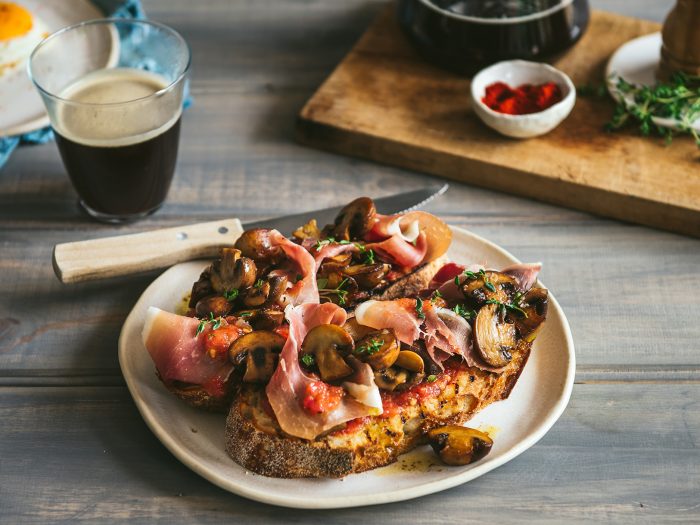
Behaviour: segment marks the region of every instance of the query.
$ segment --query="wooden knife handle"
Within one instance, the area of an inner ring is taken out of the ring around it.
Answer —
[[[222,246],[231,246],[244,230],[238,218],[204,223],[200,223],[142,233],[60,244],[56,245],[53,254],[53,267],[58,278],[64,283],[73,283],[138,273],[166,267],[183,261],[216,256]]]

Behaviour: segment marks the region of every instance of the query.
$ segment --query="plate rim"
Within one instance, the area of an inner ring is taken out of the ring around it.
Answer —
[[[138,410],[148,427],[165,447],[181,462],[197,474],[223,489],[251,500],[281,507],[304,509],[324,509],[345,508],[374,505],[408,500],[449,489],[460,485],[487,473],[510,461],[527,450],[539,441],[553,426],[567,407],[573,388],[576,362],[573,338],[568,320],[556,298],[550,293],[550,308],[554,307],[561,320],[564,334],[564,348],[568,363],[561,394],[547,415],[532,432],[497,459],[472,468],[458,475],[448,477],[416,486],[389,492],[382,492],[370,495],[325,497],[321,500],[306,498],[296,498],[286,495],[270,495],[263,491],[233,482],[226,476],[213,472],[199,464],[190,454],[187,449],[170,437],[151,412],[150,408],[138,392],[135,378],[125,372],[127,328],[133,323],[139,307],[151,289],[162,276],[177,265],[173,265],[154,279],[139,297],[123,324],[119,339],[119,364],[130,393]],[[520,261],[505,249],[486,239],[463,228],[450,225],[451,229],[456,231],[488,246],[515,263]]]
[[[50,119],[45,107],[42,102],[42,115],[17,123],[10,127],[0,128],[0,139],[10,138],[38,131],[51,125]],[[112,67],[117,64],[119,57],[119,49],[120,43],[119,36],[116,30],[112,27],[110,31],[111,42],[112,46],[106,67]],[[93,10],[98,18],[105,18],[105,16],[96,5],[88,0],[81,0],[83,3],[83,9],[88,8]],[[26,75],[33,89],[36,90],[28,70],[29,64],[27,59],[26,63],[22,65],[20,69],[22,74]],[[63,29],[82,22],[75,22],[54,30],[49,34],[46,38]],[[92,20],[96,18],[89,18],[82,21]]]

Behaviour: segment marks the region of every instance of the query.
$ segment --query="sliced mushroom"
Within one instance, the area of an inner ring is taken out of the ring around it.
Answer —
[[[352,277],[357,283],[360,288],[365,289],[372,289],[380,285],[382,281],[390,270],[391,266],[387,264],[378,263],[376,264],[362,264],[349,266],[342,271],[344,275]]]
[[[222,294],[233,289],[242,289],[250,286],[256,281],[257,269],[253,260],[247,257],[240,257],[240,251],[235,249],[226,248],[222,250],[222,256],[220,260],[215,262],[212,266],[210,279],[212,287],[215,291]]]
[[[352,252],[348,251],[343,253],[342,253],[335,256],[326,258],[321,266],[320,271],[321,274],[328,274],[334,272],[342,272],[351,263],[352,257]]]
[[[375,329],[362,325],[358,323],[355,317],[350,317],[343,326],[343,327],[351,336],[355,341],[359,340],[363,338],[367,335],[371,333],[375,332]]]
[[[235,340],[229,347],[229,361],[238,367],[245,359],[246,369],[243,380],[247,382],[267,382],[273,374],[278,356],[285,343],[285,339],[277,333],[271,331],[259,330],[244,335]]]
[[[323,233],[327,233],[332,236],[337,240],[348,240],[361,238],[370,230],[373,225],[376,213],[376,209],[372,200],[366,197],[362,197],[352,201],[341,210],[336,218],[334,224],[328,233],[325,228]]]
[[[546,318],[548,307],[548,291],[543,288],[531,288],[523,297],[519,305],[525,313],[525,315],[515,312],[509,312],[509,316],[513,319],[518,332],[522,338],[528,342],[532,342],[537,335]]]
[[[195,310],[197,317],[202,318],[206,318],[210,317],[210,314],[216,317],[224,317],[232,310],[232,304],[222,296],[211,296],[201,299],[196,303]]]
[[[482,358],[490,365],[496,367],[506,366],[512,359],[512,351],[516,343],[515,338],[516,333],[514,324],[506,322],[503,308],[496,304],[488,304],[480,309],[475,320],[473,331],[475,346]]]
[[[393,391],[402,384],[406,383],[409,377],[409,371],[396,367],[391,367],[384,370],[379,370],[374,373],[375,384],[381,389],[388,391]]]
[[[336,381],[355,372],[347,363],[344,358],[353,351],[353,341],[351,336],[339,326],[330,324],[323,324],[315,327],[308,332],[301,348],[301,356],[309,354],[313,355],[315,363],[318,368],[321,379],[327,382]]]
[[[240,251],[242,255],[251,259],[257,262],[271,262],[280,256],[280,252],[279,248],[275,247],[270,243],[269,234],[270,230],[266,229],[258,228],[245,231],[236,241],[235,246]]]
[[[208,267],[201,275],[198,281],[193,284],[190,296],[189,307],[193,309],[200,300],[214,293],[211,285],[210,276],[210,270]]]
[[[293,232],[293,237],[303,241],[303,240],[308,239],[316,240],[320,238],[321,232],[319,228],[315,219],[311,219],[310,221]]]
[[[270,286],[269,282],[263,282],[251,287],[246,290],[246,294],[243,300],[245,305],[252,308],[263,305],[267,301],[270,291]]]
[[[470,464],[483,458],[490,452],[493,442],[488,434],[472,428],[450,425],[430,430],[427,435],[429,442],[435,452],[445,464],[458,466]]]
[[[233,315],[246,321],[252,327],[256,330],[271,330],[281,325],[284,320],[284,312],[278,309],[272,308],[264,308],[262,309],[245,310],[236,312]]]
[[[389,329],[385,329],[370,333],[357,342],[354,350],[353,355],[362,361],[367,363],[375,370],[382,370],[387,369],[395,363],[400,353],[400,344],[393,331]]]
[[[287,288],[288,280],[286,276],[278,276],[269,278],[270,290],[267,298],[267,302],[271,304],[280,303],[281,299]]]
[[[394,365],[416,373],[423,373],[425,365],[422,357],[415,352],[407,350],[401,350],[399,353]]]
[[[470,306],[480,306],[490,299],[497,300],[503,302],[508,302],[511,296],[517,288],[517,282],[509,275],[494,271],[487,271],[483,273],[474,273],[475,277],[465,279],[462,283],[462,291]]]

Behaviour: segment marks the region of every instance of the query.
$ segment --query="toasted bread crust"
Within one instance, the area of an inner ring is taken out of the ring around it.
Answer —
[[[434,428],[448,424],[461,424],[492,402],[507,398],[516,382],[528,358],[531,344],[521,341],[505,371],[495,374],[457,363],[437,378],[434,395],[418,396],[391,394],[385,398],[385,414],[365,418],[343,429],[335,430],[310,441],[285,435],[273,417],[269,416],[263,408],[263,389],[255,386],[245,386],[232,403],[226,424],[225,443],[228,455],[248,470],[267,476],[286,478],[315,477],[341,477],[387,465],[395,461],[397,457],[423,443],[425,433]]]

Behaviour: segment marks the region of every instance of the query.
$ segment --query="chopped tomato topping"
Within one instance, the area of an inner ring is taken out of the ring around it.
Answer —
[[[209,331],[206,335],[206,348],[207,352],[212,359],[215,359],[226,355],[231,344],[235,340],[243,334],[243,330],[237,326],[231,325],[221,325],[218,329]]]
[[[273,330],[275,332],[286,339],[288,338],[289,334],[289,325],[287,324],[283,324]]]
[[[330,385],[322,381],[315,381],[308,384],[303,402],[303,408],[313,414],[319,414],[331,411],[338,407],[344,394],[344,390],[340,387]]]
[[[222,398],[226,393],[226,382],[222,378],[218,377],[214,377],[202,385],[201,385],[203,390],[210,396],[214,398]]]
[[[462,273],[465,269],[465,266],[453,262],[449,262],[442,266],[434,276],[432,281],[437,284],[441,284],[449,280],[451,280]]]

